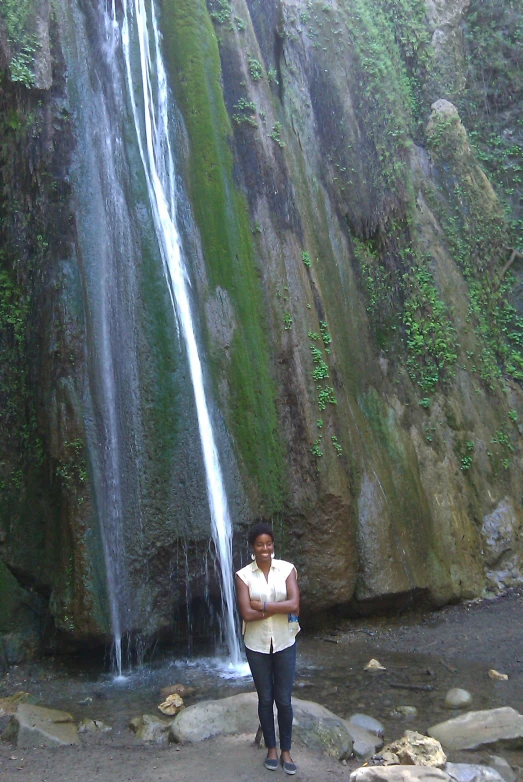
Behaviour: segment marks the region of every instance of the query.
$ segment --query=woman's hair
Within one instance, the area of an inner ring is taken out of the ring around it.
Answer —
[[[251,527],[248,532],[248,542],[251,547],[254,545],[256,539],[261,535],[269,535],[274,543],[274,535],[272,527],[267,523],[263,522],[259,522]]]

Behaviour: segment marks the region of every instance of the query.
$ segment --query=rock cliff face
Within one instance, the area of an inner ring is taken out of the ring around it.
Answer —
[[[159,15],[176,116],[177,160],[185,194],[180,213],[219,440],[238,541],[236,559],[245,559],[244,527],[255,518],[274,521],[279,555],[294,559],[299,571],[305,613],[367,609],[422,600],[436,605],[521,582],[521,435],[523,369],[519,255],[521,142],[516,107],[523,97],[516,50],[523,19],[513,4],[406,0],[161,0]],[[112,558],[122,630],[152,636],[177,624],[208,632],[207,604],[217,601],[203,473],[187,365],[170,311],[122,82],[103,24],[103,4],[70,0],[50,16],[46,2],[28,2],[22,28],[14,26],[10,2],[3,0],[0,42],[3,191],[1,207],[2,428],[0,446],[5,502],[0,513],[0,585],[9,598],[0,610],[5,657],[11,661],[48,644],[108,637],[112,616],[105,561]]]

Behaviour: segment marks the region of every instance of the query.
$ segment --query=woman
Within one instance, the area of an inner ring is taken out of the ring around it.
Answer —
[[[244,640],[247,657],[258,695],[258,713],[267,750],[264,766],[270,770],[277,770],[278,766],[273,706],[276,701],[280,739],[281,763],[285,772],[291,775],[295,774],[297,769],[291,757],[292,725],[293,717],[291,694],[295,676],[296,656],[295,636],[298,631],[299,595],[296,570],[292,564],[281,560],[274,559],[274,535],[271,527],[265,523],[258,523],[249,530],[248,539],[254,561],[236,573],[236,583],[240,611],[244,624]]]

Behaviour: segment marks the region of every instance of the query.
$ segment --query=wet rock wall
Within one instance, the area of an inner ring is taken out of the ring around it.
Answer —
[[[187,192],[181,227],[193,275],[193,286],[237,537],[237,561],[245,557],[244,528],[254,518],[274,522],[280,554],[298,563],[305,613],[371,610],[423,600],[436,605],[520,583],[522,326],[518,318],[518,260],[502,273],[517,239],[517,197],[500,189],[489,169],[488,138],[477,139],[469,120],[479,46],[474,2],[426,4],[417,0],[359,2],[164,0],[159,7],[165,55],[176,105],[178,165]],[[3,471],[8,500],[2,513],[1,562],[11,600],[0,629],[16,636],[13,647],[41,648],[42,638],[106,639],[110,625],[102,521],[113,511],[99,496],[107,470],[107,391],[100,385],[103,301],[111,309],[109,351],[115,387],[123,515],[119,604],[125,606],[124,628],[150,637],[172,628],[175,613],[184,634],[192,621],[184,606],[217,600],[196,426],[185,361],[169,311],[128,118],[123,118],[116,176],[124,198],[115,240],[105,209],[95,209],[109,183],[93,175],[88,152],[96,122],[120,100],[107,68],[101,46],[100,5],[70,3],[58,19],[36,3],[50,46],[34,82],[23,84],[9,68],[17,45],[2,37],[3,297]],[[104,251],[114,296],[104,300],[97,269]],[[517,139],[510,135],[509,169],[518,161]],[[503,106],[504,132],[515,133]],[[505,23],[493,1],[491,17]]]

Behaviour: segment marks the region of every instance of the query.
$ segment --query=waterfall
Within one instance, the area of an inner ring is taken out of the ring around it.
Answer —
[[[177,224],[177,191],[175,166],[170,137],[167,79],[160,48],[160,39],[154,2],[146,9],[145,0],[123,0],[123,20],[119,29],[113,2],[112,16],[115,33],[120,35],[123,50],[129,98],[158,242],[166,280],[176,321],[186,349],[196,408],[199,432],[204,464],[213,538],[217,553],[221,583],[225,638],[233,665],[237,665],[241,658],[236,622],[235,601],[232,572],[232,528],[219,458],[205,392],[201,360],[199,355],[189,292],[190,285]]]

